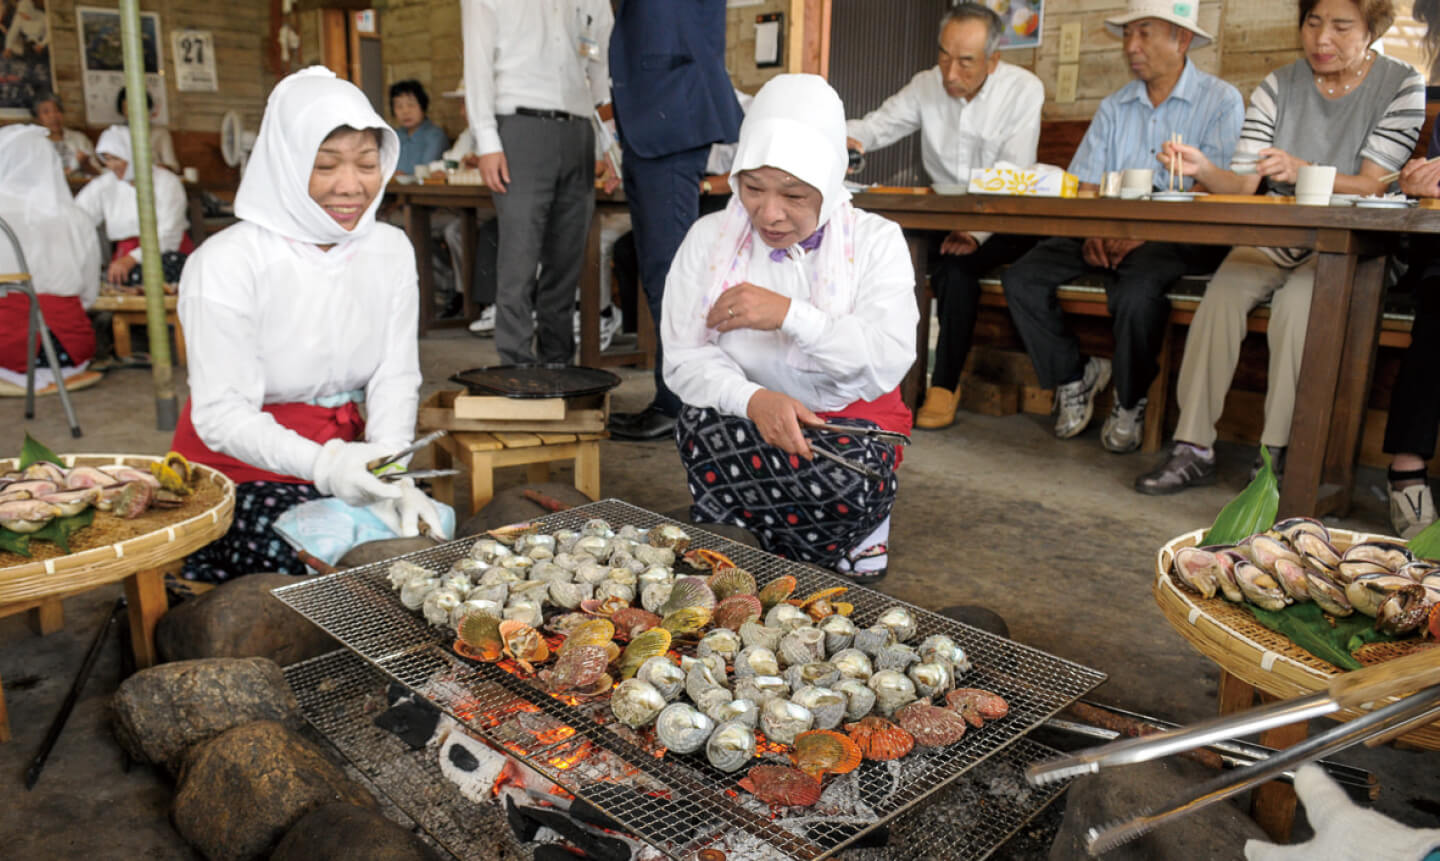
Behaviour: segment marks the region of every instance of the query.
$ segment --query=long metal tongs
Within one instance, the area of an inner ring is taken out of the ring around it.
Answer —
[[[382,469],[395,463],[404,457],[418,452],[434,442],[448,435],[448,430],[441,429],[430,433],[418,439],[399,451],[387,457],[374,460],[367,464],[367,468],[373,471]]]
[[[911,441],[910,437],[904,434],[879,428],[857,427],[828,423],[810,426],[806,429],[846,434],[868,438],[892,445],[909,445]]]

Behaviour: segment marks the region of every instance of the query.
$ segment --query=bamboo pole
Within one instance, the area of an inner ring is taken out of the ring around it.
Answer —
[[[127,91],[127,112],[132,145],[133,172],[139,210],[141,260],[152,373],[155,389],[156,427],[160,430],[174,430],[178,415],[164,302],[163,273],[155,210],[152,155],[149,128],[149,100],[146,95],[138,0],[120,0],[119,6],[125,78]]]

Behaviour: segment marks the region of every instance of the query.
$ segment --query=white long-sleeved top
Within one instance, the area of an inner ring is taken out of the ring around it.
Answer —
[[[795,246],[783,262],[772,261],[769,248],[757,237],[752,242],[747,281],[791,298],[790,308],[779,331],[740,329],[721,334],[713,341],[694,342],[682,335],[681,321],[706,316],[705,295],[714,278],[709,259],[727,214],[721,212],[702,217],[690,230],[673,260],[666,285],[662,316],[666,384],[688,405],[714,408],[729,415],[745,416],[750,398],[762,387],[792,396],[814,411],[835,411],[859,399],[872,400],[896,388],[916,359],[915,332],[919,316],[914,294],[914,268],[899,226],[882,217],[858,211],[853,242],[859,294],[849,313],[831,316],[809,301],[816,260]]]
[[[609,101],[608,46],[614,18],[607,0],[462,0],[462,35],[464,46],[464,78],[466,105],[478,155],[502,152],[496,119],[497,115],[513,114],[517,108],[562,111],[588,119],[596,105]],[[594,45],[595,55],[583,58],[580,53],[581,38]]]
[[[312,244],[290,240],[245,220],[208,239],[187,262],[180,286],[178,312],[188,340],[192,420],[198,434],[208,447],[267,470],[311,480],[320,445],[280,425],[260,408],[267,404],[317,401],[360,388],[366,393],[366,440],[400,448],[412,441],[421,376],[417,356],[418,297],[414,250],[403,230],[379,223],[364,237],[338,244],[327,252]]]
[[[139,236],[138,198],[134,185],[122,180],[112,171],[107,170],[88,183],[75,197],[75,202],[91,219],[95,225],[104,224],[108,239],[116,241]],[[163,168],[153,168],[156,217],[161,253],[177,251],[187,228],[187,198],[182,182],[175,174]],[[141,249],[137,247],[129,254],[138,262],[141,258]]]
[[[442,154],[442,158],[447,161],[454,161],[459,162],[465,157],[476,153],[475,140],[472,130],[467,126],[456,139],[452,147]]]
[[[973,99],[957,99],[947,95],[938,65],[916,74],[909,83],[862,119],[847,121],[847,134],[860,142],[869,151],[887,146],[918,130],[922,133],[922,163],[932,183],[968,185],[972,168],[987,168],[1002,160],[1025,167],[1035,164],[1044,94],[1043,83],[1030,71],[1001,61]]]

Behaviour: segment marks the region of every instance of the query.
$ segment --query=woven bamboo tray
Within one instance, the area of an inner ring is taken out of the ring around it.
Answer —
[[[178,559],[214,541],[229,529],[233,516],[234,484],[228,477],[208,467],[196,465],[195,493],[176,509],[152,509],[130,521],[97,511],[94,524],[70,536],[71,553],[65,555],[56,545],[44,541],[32,542],[30,558],[0,551],[0,605],[68,595],[87,590]],[[61,456],[66,467],[126,464],[142,469],[161,458],[150,456],[91,454]],[[0,473],[18,469],[17,459],[0,458]]]
[[[1244,682],[1273,696],[1286,699],[1303,696],[1326,688],[1332,676],[1346,671],[1301,649],[1284,636],[1261,625],[1247,609],[1218,597],[1207,599],[1180,586],[1170,574],[1175,550],[1197,544],[1206,530],[1198,530],[1179,536],[1162,547],[1157,555],[1154,595],[1167,620],[1201,653]],[[1403,735],[1400,740],[1427,749],[1440,750],[1440,721]],[[1372,539],[1399,540],[1391,537],[1331,528],[1332,543],[1342,551],[1353,544]],[[1417,640],[1400,642],[1391,657],[1430,647]],[[1345,721],[1360,716],[1363,712],[1347,708],[1329,717]],[[1383,705],[1396,699],[1391,697],[1376,705]]]

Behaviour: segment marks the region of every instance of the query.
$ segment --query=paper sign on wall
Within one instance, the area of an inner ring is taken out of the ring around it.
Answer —
[[[175,80],[177,89],[182,92],[218,90],[218,80],[215,67],[213,34],[209,31],[185,29],[172,32],[172,45],[176,74]]]

